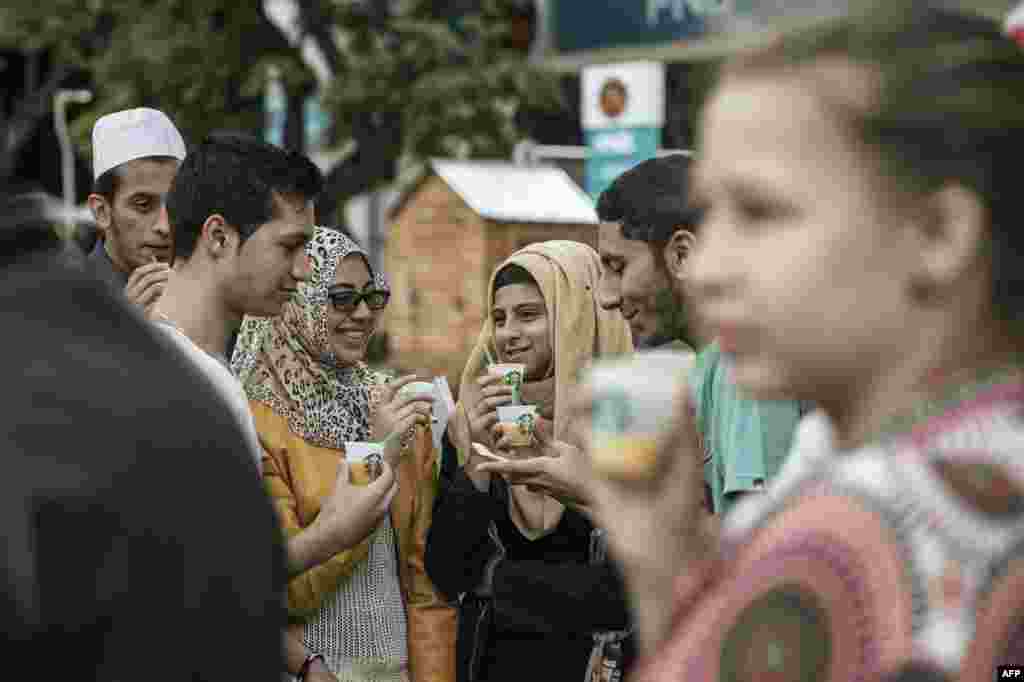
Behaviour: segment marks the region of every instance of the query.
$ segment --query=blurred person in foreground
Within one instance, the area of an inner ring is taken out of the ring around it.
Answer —
[[[7,642],[48,679],[103,680],[280,680],[285,558],[271,505],[251,479],[251,460],[237,423],[219,418],[224,406],[216,388],[156,331],[129,310],[121,298],[68,262],[51,226],[60,218],[37,197],[20,197],[0,205],[0,319],[6,332],[2,371],[9,395],[0,431],[7,475],[0,477],[4,548],[0,555],[0,626]],[[225,632],[245,646],[245,656],[225,653]],[[192,463],[202,458],[203,476],[195,476]]]
[[[1024,144],[1024,54],[989,20],[915,1],[885,0],[729,61],[702,112],[694,193],[706,214],[689,267],[690,290],[712,330],[728,339],[732,378],[752,398],[794,397],[820,406],[802,422],[785,466],[764,494],[745,499],[728,514],[719,538],[700,525],[700,501],[679,493],[701,475],[700,452],[684,434],[694,419],[692,403],[681,395],[677,418],[660,451],[659,469],[649,482],[600,482],[595,488],[595,510],[627,575],[647,656],[636,680],[727,679],[845,680],[931,674],[932,679],[993,680],[996,665],[1019,661],[1024,644],[1019,621],[1024,604],[1024,478],[1019,461],[1024,442],[1024,374],[1021,364],[1021,269],[1015,172]]]
[[[385,278],[370,268],[368,256],[357,244],[336,229],[318,227],[305,250],[313,271],[276,317],[245,317],[232,363],[247,393],[264,452],[264,479],[286,534],[297,534],[319,516],[322,500],[329,498],[338,461],[345,461],[347,442],[385,442],[384,459],[397,471],[398,491],[390,510],[368,539],[291,580],[288,591],[289,615],[306,646],[325,655],[327,667],[345,682],[382,681],[454,682],[456,614],[427,578],[423,558],[436,490],[436,454],[430,430],[431,401],[415,395],[400,395],[401,388],[416,377],[393,380],[365,365],[366,351],[391,294]]]
[[[94,124],[92,135],[94,183],[88,202],[100,235],[87,259],[93,272],[118,292],[123,292],[127,300],[150,313],[167,283],[173,258],[173,241],[164,200],[180,164],[186,155],[186,145],[180,133],[164,112],[148,108],[135,108],[104,115]]]
[[[167,196],[167,209],[174,236],[175,272],[150,314],[159,329],[217,386],[242,430],[250,457],[250,481],[256,482],[262,470],[263,451],[244,390],[231,371],[225,356],[229,337],[246,314],[277,315],[297,291],[298,283],[309,276],[305,247],[313,233],[313,202],[323,183],[318,169],[306,158],[246,136],[224,134],[205,139],[182,163]],[[346,464],[337,462],[318,516],[302,532],[288,537],[289,575],[300,574],[358,543],[372,531],[387,509],[394,491],[394,473],[388,466],[380,480],[366,488],[350,485]],[[323,660],[313,660],[293,638],[287,638],[289,672],[329,676]]]
[[[605,642],[625,648],[617,665],[628,666],[632,659],[631,642],[622,642],[630,622],[620,575],[604,558],[599,533],[584,512],[567,507],[542,491],[533,491],[482,471],[486,460],[474,450],[473,442],[497,448],[508,458],[529,457],[530,449],[505,448],[494,432],[497,407],[512,404],[511,388],[498,376],[486,374],[487,358],[526,365],[521,401],[539,407],[535,430],[559,439],[569,439],[568,408],[576,373],[596,357],[609,357],[632,352],[629,330],[620,315],[599,309],[592,294],[601,273],[597,253],[585,244],[568,241],[548,241],[526,246],[495,269],[488,290],[488,317],[465,368],[456,413],[447,430],[441,476],[441,490],[427,542],[427,568],[432,579],[448,598],[459,603],[459,680],[590,679],[600,668]]]

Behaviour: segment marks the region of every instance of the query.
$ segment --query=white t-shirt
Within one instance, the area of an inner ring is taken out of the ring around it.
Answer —
[[[172,323],[158,321],[155,326],[163,331],[168,338],[187,356],[214,385],[224,399],[226,404],[240,425],[248,447],[251,452],[258,473],[262,474],[262,449],[246,395],[241,385],[230,369],[198,346]]]

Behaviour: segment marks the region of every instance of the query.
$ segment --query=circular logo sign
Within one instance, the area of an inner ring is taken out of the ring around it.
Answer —
[[[609,78],[602,86],[599,97],[599,101],[602,112],[608,117],[613,119],[619,117],[625,110],[628,103],[628,92],[624,83],[619,78]]]

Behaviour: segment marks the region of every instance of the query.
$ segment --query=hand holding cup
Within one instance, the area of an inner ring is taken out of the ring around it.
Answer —
[[[389,381],[383,388],[383,393],[374,413],[371,434],[371,438],[376,442],[384,442],[388,443],[385,454],[393,466],[397,465],[397,460],[400,453],[400,438],[415,425],[430,425],[432,405],[435,399],[433,394],[427,394],[415,387],[405,388],[411,384],[419,383],[413,374]]]
[[[703,454],[697,432],[687,379],[689,365],[664,354],[647,353],[628,361],[593,368],[571,411],[579,416],[573,423],[590,423],[588,446],[593,475],[591,490],[598,521],[607,530],[611,549],[629,570],[649,574],[678,570],[679,565],[706,552],[701,531],[703,518]]]
[[[493,460],[480,464],[480,472],[502,475],[511,485],[524,485],[532,491],[545,493],[565,504],[580,508],[587,504],[590,498],[591,471],[586,455],[582,450],[568,443],[554,439],[551,431],[539,427],[535,432],[535,443],[528,447],[515,449],[515,458],[500,458],[491,456]]]
[[[473,441],[488,444],[493,443],[491,436],[491,430],[498,421],[497,408],[514,404],[514,388],[505,383],[502,376],[489,374],[478,378],[464,396],[460,396],[468,416],[470,434]]]
[[[353,471],[346,459],[340,459],[335,485],[331,493],[322,501],[320,511],[310,528],[316,538],[315,544],[316,551],[304,569],[328,560],[338,553],[355,546],[373,532],[389,509],[392,500],[397,490],[397,480],[391,467],[384,463],[376,480],[360,484],[352,482]],[[360,479],[358,472],[354,477]]]

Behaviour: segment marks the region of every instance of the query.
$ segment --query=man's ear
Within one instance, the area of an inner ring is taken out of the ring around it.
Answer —
[[[696,238],[693,232],[686,228],[678,227],[673,233],[663,252],[664,261],[668,271],[673,278],[681,280],[686,279],[688,271],[687,265],[691,254],[696,244]]]
[[[203,248],[212,259],[220,259],[234,252],[238,244],[238,232],[219,214],[212,214],[205,221],[200,232],[198,248]]]
[[[109,229],[112,222],[112,208],[106,197],[92,192],[87,199],[87,203],[96,222],[97,228],[105,234]]]

